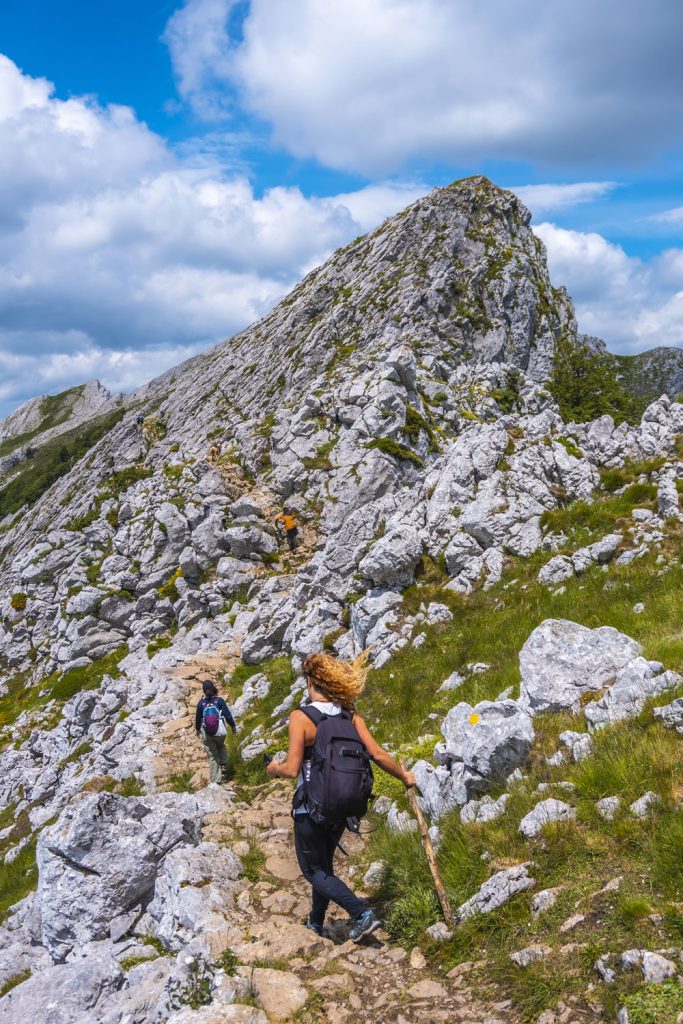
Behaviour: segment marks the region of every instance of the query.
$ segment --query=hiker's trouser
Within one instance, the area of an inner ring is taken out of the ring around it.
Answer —
[[[289,547],[291,551],[295,551],[298,545],[298,529],[295,527],[286,531],[286,535]]]
[[[350,914],[355,919],[368,909],[367,904],[356,896],[347,885],[334,875],[333,859],[335,851],[344,830],[344,825],[333,828],[322,827],[313,822],[308,814],[294,814],[294,832],[296,856],[303,875],[310,883],[313,889],[310,922],[322,926],[329,903],[335,902]]]
[[[209,736],[202,727],[201,734],[203,743],[209,762],[211,782],[220,783],[228,771],[229,765],[227,751],[225,745],[225,737]]]

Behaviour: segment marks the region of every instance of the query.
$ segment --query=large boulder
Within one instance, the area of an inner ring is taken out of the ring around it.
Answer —
[[[232,905],[236,882],[242,871],[241,861],[231,850],[204,841],[197,847],[182,846],[172,851],[164,860],[154,886],[154,897],[147,909],[149,914],[157,923],[155,933],[170,949],[179,950],[197,936],[225,928],[225,918],[222,911]]]
[[[114,921],[126,915],[135,916],[136,910],[151,896],[162,859],[176,846],[197,843],[201,821],[161,805],[154,809],[136,798],[125,798],[103,792],[84,796],[67,806],[55,824],[43,830],[38,841],[37,860],[39,875],[37,895],[44,944],[55,960],[63,960],[71,950],[92,940],[109,938]]]
[[[249,558],[252,554],[261,555],[275,555],[278,551],[278,544],[274,537],[263,528],[257,524],[248,523],[243,525],[233,525],[226,530],[224,536],[232,554],[238,559]]]
[[[422,553],[422,542],[416,530],[409,526],[391,529],[372,546],[360,563],[359,570],[362,575],[372,581],[375,586],[384,586],[401,590],[413,583],[414,573]]]
[[[391,590],[373,590],[351,606],[351,627],[355,643],[359,649],[363,649],[366,645],[368,635],[380,620],[399,606],[402,601],[401,594]]]
[[[530,716],[513,700],[507,699],[502,701],[482,701],[474,707],[462,701],[449,711],[442,725],[446,757],[455,765],[462,764],[464,780],[469,796],[483,791],[490,781],[505,778],[524,762],[534,737],[534,731]]]
[[[579,709],[583,693],[600,690],[614,682],[619,671],[641,652],[637,642],[613,628],[605,626],[591,629],[567,620],[547,619],[533,631],[522,648],[519,658],[521,677],[520,706],[531,714]]]
[[[0,1000],[0,1018],[4,1024],[26,1024],[31,1021],[40,1024],[75,1024],[75,1022],[99,1020],[101,1011],[108,1006],[113,997],[125,984],[125,976],[119,964],[108,954],[95,954],[71,963],[56,965],[37,973],[13,989]]]

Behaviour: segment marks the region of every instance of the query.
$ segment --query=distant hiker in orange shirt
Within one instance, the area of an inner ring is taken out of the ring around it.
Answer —
[[[284,530],[290,550],[294,552],[298,545],[298,524],[296,519],[291,513],[283,512],[276,517],[275,522],[277,529]]]

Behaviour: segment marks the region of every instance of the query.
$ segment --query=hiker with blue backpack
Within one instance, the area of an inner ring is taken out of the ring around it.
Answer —
[[[195,729],[197,736],[201,736],[209,762],[211,782],[218,783],[229,781],[229,763],[225,743],[228,727],[236,734],[236,725],[230,710],[224,699],[218,695],[217,687],[212,681],[206,680],[203,684],[203,696],[198,703],[195,718]]]
[[[301,871],[312,886],[312,907],[305,926],[322,937],[325,915],[331,900],[351,914],[349,937],[355,942],[379,928],[382,924],[365,902],[334,874],[333,858],[345,828],[357,829],[358,820],[366,813],[373,782],[372,762],[410,788],[416,784],[414,775],[400,766],[373,738],[362,718],[355,712],[355,703],[365,687],[367,652],[350,662],[340,661],[324,652],[307,656],[303,669],[307,684],[308,704],[292,712],[289,719],[289,749],[284,762],[268,761],[266,771],[270,776],[297,779],[293,808],[295,852]]]

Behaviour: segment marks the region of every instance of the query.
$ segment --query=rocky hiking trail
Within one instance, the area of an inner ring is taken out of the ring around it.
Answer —
[[[290,811],[291,783],[271,781],[258,786],[234,787],[234,801],[229,809],[206,816],[202,839],[229,847],[242,857],[255,847],[262,851],[261,866],[245,883],[233,906],[226,908],[226,923],[241,930],[241,942],[232,945],[244,999],[257,1004],[272,1022],[292,1020],[305,1024],[351,1024],[382,1021],[388,1024],[416,1024],[436,1021],[445,1024],[517,1024],[519,1019],[506,999],[487,998],[468,985],[468,975],[476,964],[463,963],[446,974],[429,966],[419,946],[410,952],[390,943],[383,929],[357,945],[347,939],[347,916],[339,909],[331,905],[326,926],[326,938],[319,938],[303,926],[310,906],[310,886],[302,877],[294,854]],[[157,779],[161,789],[173,773],[193,771],[192,786],[208,784],[208,765],[201,743],[194,735],[194,710],[205,678],[230,669],[239,660],[239,650],[233,645],[224,645],[209,653],[203,652],[173,671],[174,678],[185,683],[186,714],[165,726],[165,744],[158,764]],[[352,862],[363,849],[364,839],[346,832],[343,843],[350,859],[338,853],[336,867],[339,876],[365,895]],[[187,1024],[213,1021],[208,1008],[186,1012]],[[216,1021],[230,1020],[230,1007],[216,1007]],[[265,1017],[254,1015],[252,1024],[265,1024]],[[216,944],[220,946],[223,936],[216,935]]]

